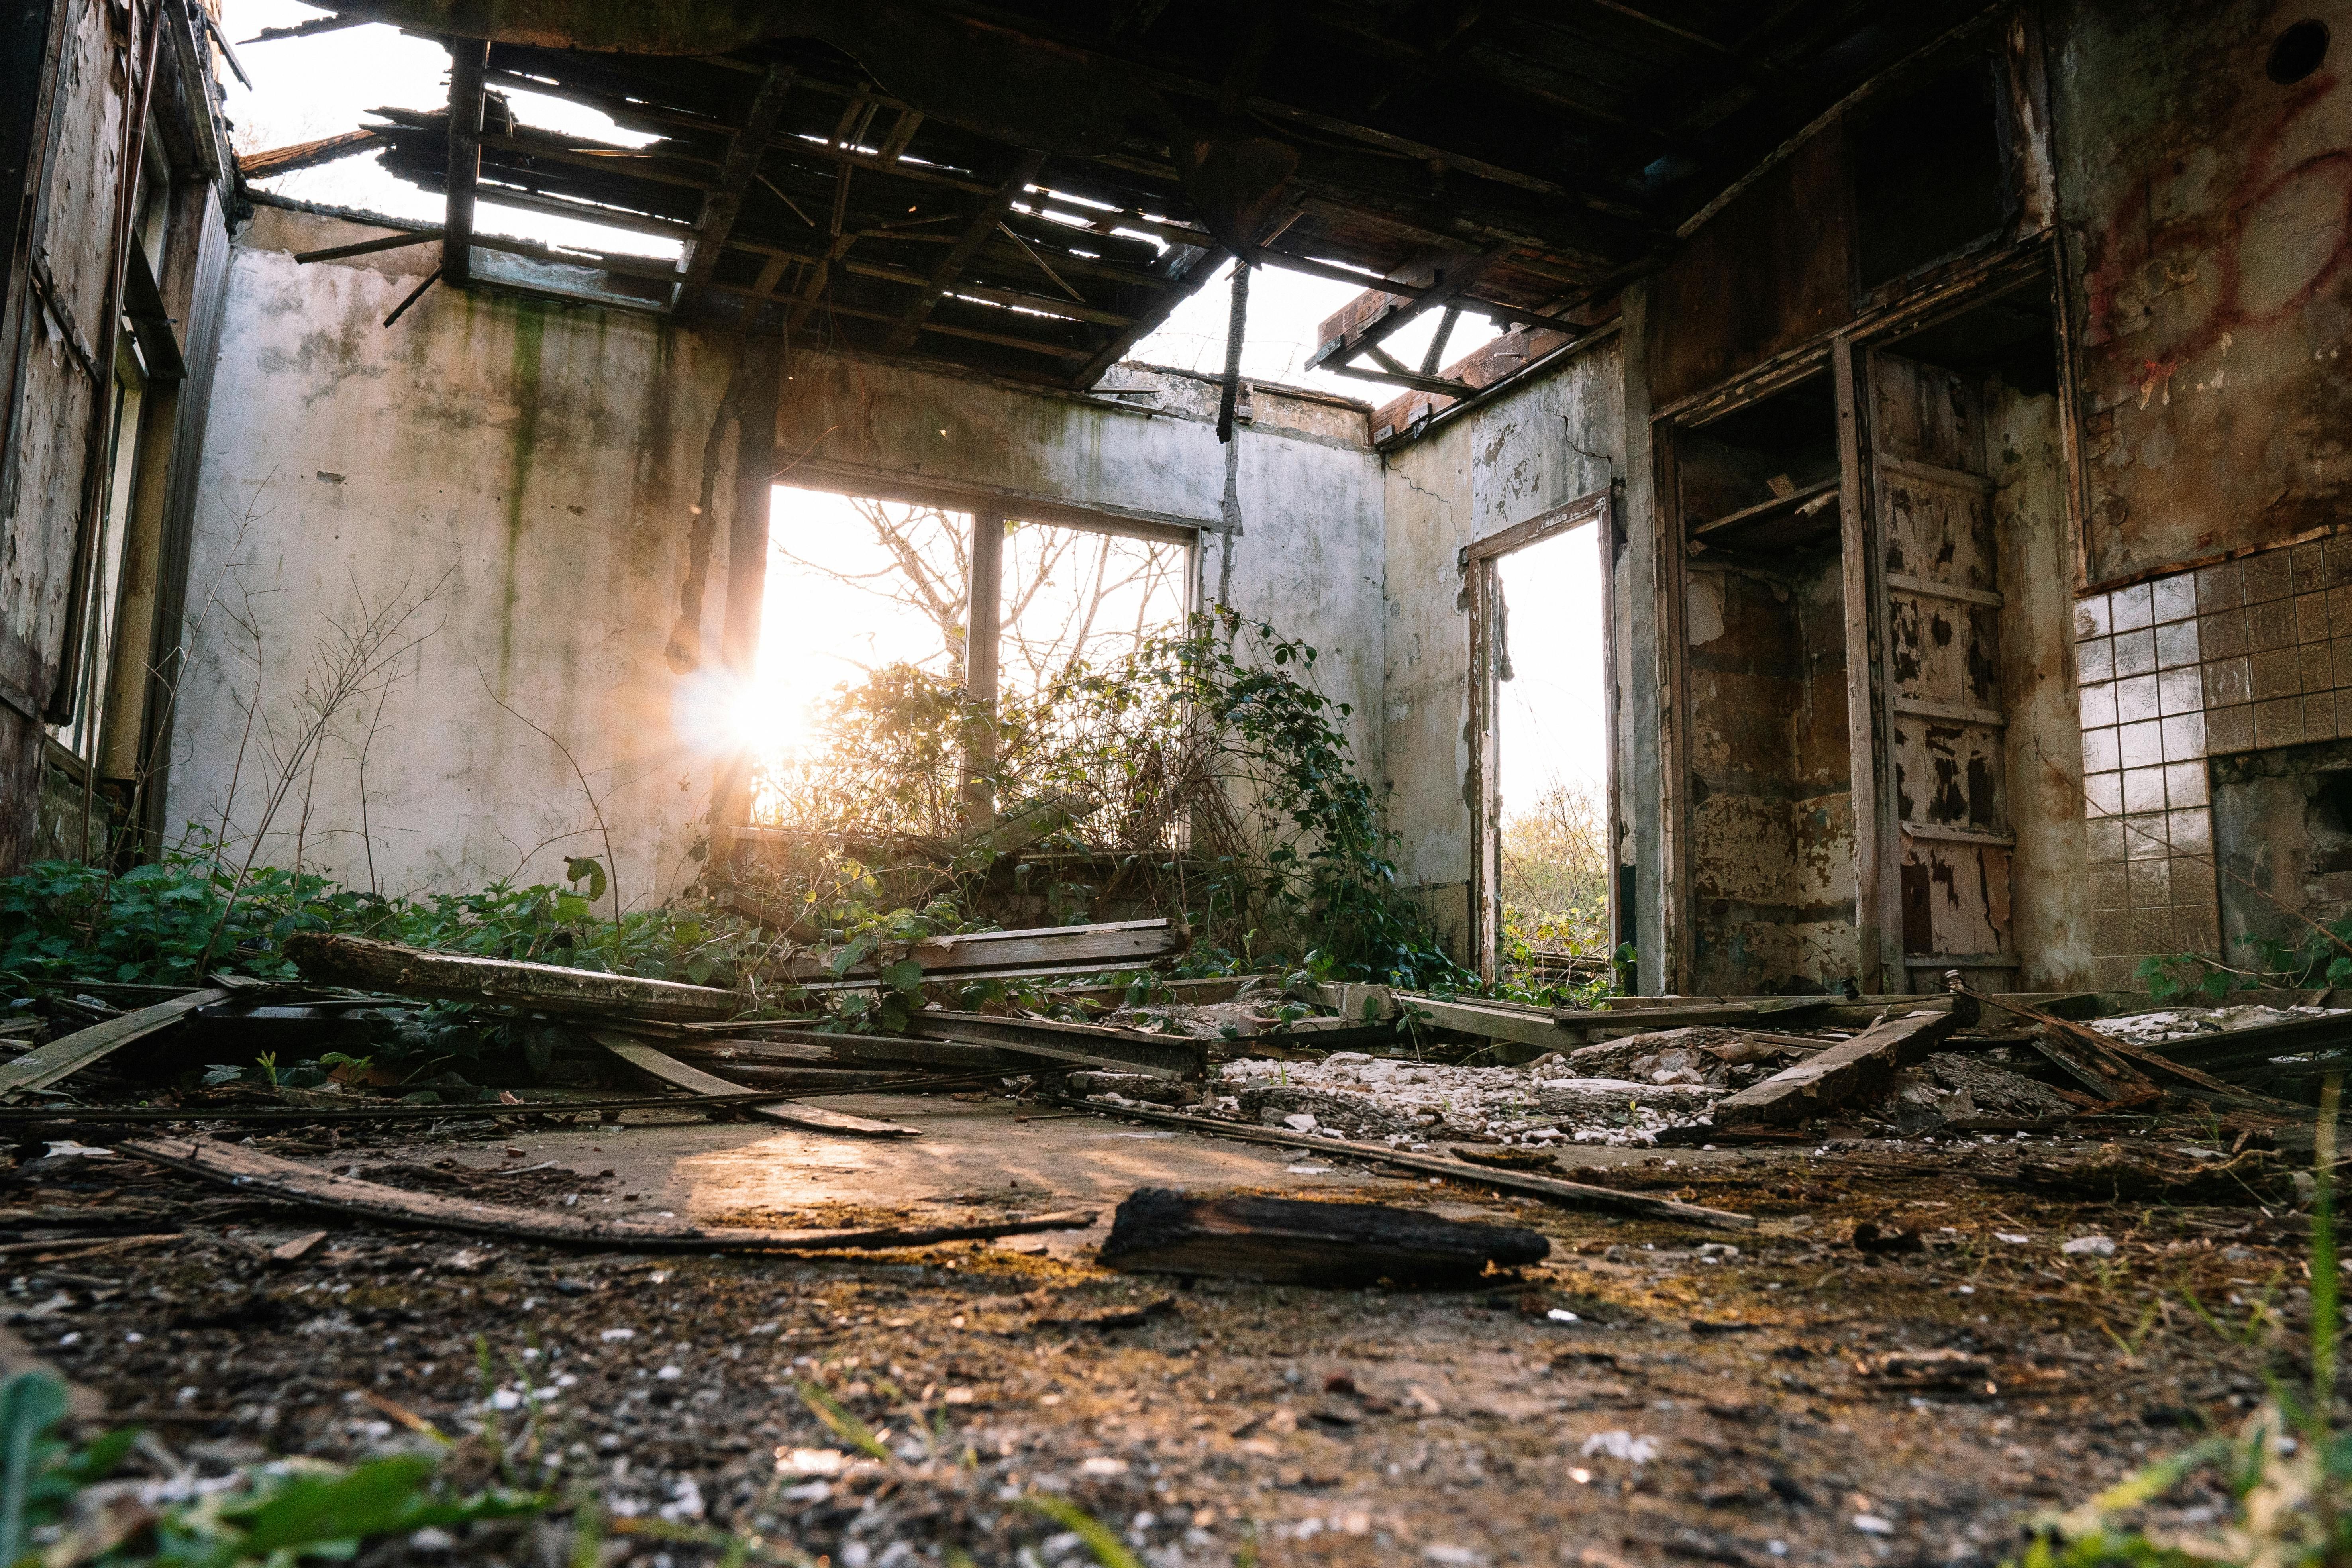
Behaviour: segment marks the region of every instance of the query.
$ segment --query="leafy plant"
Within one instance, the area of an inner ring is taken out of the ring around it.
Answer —
[[[64,1386],[48,1373],[26,1373],[0,1386],[0,1564],[16,1568],[49,1562],[95,1562],[115,1568],[283,1568],[304,1557],[348,1558],[369,1538],[535,1514],[548,1505],[541,1495],[497,1490],[460,1497],[438,1480],[437,1459],[397,1455],[347,1468],[304,1459],[248,1466],[226,1488],[181,1501],[148,1502],[112,1478],[138,1441],[137,1429],[115,1430],[81,1447],[69,1447],[57,1434],[68,1408]]]
[[[2279,1385],[2233,1434],[2220,1434],[2150,1465],[2075,1509],[2046,1513],[2033,1521],[2032,1544],[2010,1568],[2334,1568],[2352,1558],[2352,1434],[2335,1429],[2334,1406],[2342,1323],[2332,1205],[2340,1079],[2330,1074],[2324,1089],[2314,1169],[2315,1198],[2311,1218],[2309,1388],[2303,1402]],[[2235,1500],[2233,1515],[2209,1536],[2130,1526],[2126,1516],[2160,1500],[2190,1473],[2218,1467]]]
[[[824,717],[819,745],[793,766],[763,773],[759,791],[763,818],[861,849],[870,866],[887,866],[896,846],[931,848],[963,832],[977,795],[1013,804],[1076,794],[1097,809],[1040,847],[1088,851],[1115,866],[1116,885],[1189,923],[1194,939],[1180,970],[1195,975],[1296,967],[1316,980],[1370,980],[1408,985],[1473,983],[1445,954],[1425,910],[1395,881],[1394,837],[1381,825],[1376,795],[1354,769],[1344,728],[1351,710],[1314,686],[1317,650],[1223,607],[1111,661],[1072,668],[1034,691],[1007,693],[992,714],[949,681],[909,666],[892,667],[838,694]],[[1063,919],[1086,919],[1087,886],[1059,879],[1032,888]],[[967,881],[987,874],[990,856],[958,866]],[[974,755],[993,759],[973,773]]]

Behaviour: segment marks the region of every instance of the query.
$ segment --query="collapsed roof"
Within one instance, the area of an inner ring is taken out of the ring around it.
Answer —
[[[1953,0],[1895,9],[1853,0],[1790,0],[1761,9],[1710,0],[1412,0],[1279,6],[1053,0],[989,5],[905,0],[736,0],[660,7],[579,7],[556,0],[353,0],[341,14],[457,40],[451,84],[460,133],[453,157],[447,111],[384,110],[384,162],[407,179],[451,196],[451,232],[466,234],[473,197],[678,238],[682,262],[604,255],[602,287],[650,308],[744,331],[809,332],[863,353],[955,363],[1018,379],[1087,387],[1231,254],[1381,289],[1336,358],[1371,354],[1374,378],[1440,385],[1386,357],[1377,341],[1412,314],[1445,305],[1572,330],[1775,149],[1879,73],[1982,15]],[[653,142],[625,148],[527,126],[507,108],[510,89],[590,104]]]

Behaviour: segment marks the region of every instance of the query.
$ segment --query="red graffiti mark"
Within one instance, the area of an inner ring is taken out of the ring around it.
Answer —
[[[2334,94],[2342,79],[2321,73],[2303,83],[2276,119],[2258,133],[2236,143],[2237,156],[2210,182],[2230,193],[2219,205],[2174,218],[2156,218],[2157,187],[2169,169],[2152,170],[2116,205],[2084,279],[2093,342],[2118,336],[2117,297],[2152,265],[2162,265],[2176,285],[2192,279],[2168,264],[2189,255],[2215,269],[2210,305],[2196,321],[2172,322],[2166,361],[2143,361],[2140,405],[2144,408],[2181,365],[2214,345],[2227,331],[2285,318],[2331,284],[2352,261],[2352,147],[2335,145],[2281,168],[2273,165],[2282,148],[2306,132],[2305,120]],[[2331,237],[2333,242],[2300,279],[2258,274],[2250,291],[2249,268],[2278,266],[2277,236],[2259,231],[2256,220],[2274,202],[2287,207],[2302,229]],[[2333,117],[2316,122],[2315,142],[2342,142]],[[2272,298],[2259,298],[2265,284],[2293,283]],[[2231,143],[2217,138],[2211,144],[2228,153]]]

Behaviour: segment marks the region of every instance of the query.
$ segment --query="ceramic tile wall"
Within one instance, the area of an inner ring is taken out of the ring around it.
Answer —
[[[2134,987],[2133,972],[2144,955],[2197,952],[2221,956],[2212,844],[2207,756],[2352,736],[2352,538],[2301,545],[2086,597],[2077,602],[2077,652],[2089,826],[2096,983],[2102,990]]]

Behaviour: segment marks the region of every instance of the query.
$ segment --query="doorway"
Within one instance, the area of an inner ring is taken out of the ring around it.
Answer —
[[[1472,595],[1476,732],[1478,960],[1484,974],[1532,990],[1589,986],[1611,974],[1613,841],[1607,581],[1609,506],[1606,492],[1586,497],[1480,541],[1465,549],[1464,564]]]

